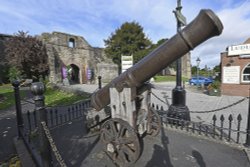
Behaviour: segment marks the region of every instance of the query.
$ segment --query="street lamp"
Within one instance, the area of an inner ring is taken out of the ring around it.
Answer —
[[[199,86],[199,65],[201,61],[199,57],[196,59],[197,67],[197,89]]]
[[[186,92],[184,88],[182,86],[182,67],[181,58],[179,58],[176,62],[176,86],[172,91],[172,103],[169,107],[167,115],[168,117],[181,119],[183,120],[190,121],[190,113],[188,108],[186,105]],[[181,4],[181,0],[177,0],[177,5],[176,10],[172,11],[175,15],[177,23],[177,33],[181,32],[182,28],[182,27],[186,26],[186,19],[184,15],[182,15],[181,11],[182,7]]]

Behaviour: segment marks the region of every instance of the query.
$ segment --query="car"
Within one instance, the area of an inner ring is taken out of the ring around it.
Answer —
[[[206,86],[214,82],[214,80],[213,79],[200,76],[198,77],[193,77],[190,79],[189,80],[189,84],[192,85],[205,85]]]

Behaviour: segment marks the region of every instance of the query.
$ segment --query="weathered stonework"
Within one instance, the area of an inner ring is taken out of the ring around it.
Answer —
[[[50,81],[54,83],[61,83],[63,79],[62,68],[68,67],[73,64],[77,71],[78,75],[79,83],[97,83],[97,78],[100,74],[102,76],[103,80],[108,82],[114,78],[118,75],[118,67],[109,59],[104,55],[104,49],[100,48],[91,47],[83,37],[64,33],[58,32],[53,32],[51,33],[43,33],[40,37],[43,41],[47,48],[47,52],[49,60],[50,74]],[[109,68],[107,68],[102,64],[108,64]]]
[[[190,79],[191,77],[191,55],[189,51],[188,53],[184,55],[181,59],[182,63],[182,76],[187,78]]]
[[[181,56],[181,61],[182,67],[181,65],[182,73],[182,77],[189,78],[187,79],[191,78],[191,56],[190,52],[186,54],[182,57]],[[163,75],[176,75],[176,71],[175,69],[170,67],[166,67],[161,73]]]
[[[50,82],[57,83],[63,83],[62,67],[67,67],[71,65],[78,69],[78,83],[97,83],[97,77],[102,75],[102,82],[109,82],[118,75],[118,66],[105,56],[103,48],[98,48],[90,46],[86,40],[83,37],[59,32],[53,32],[51,33],[44,33],[37,37],[43,41],[46,46],[48,56],[50,73],[49,78]],[[191,71],[190,54],[188,53],[182,57],[182,74],[184,77],[191,78]],[[10,35],[0,34],[0,59],[3,60],[5,55],[4,54],[4,43],[7,39],[13,37]],[[166,68],[163,73],[163,75],[175,75],[175,72],[173,70]],[[91,70],[92,77],[90,78],[88,75],[89,70]],[[0,64],[1,65],[2,60]],[[1,76],[0,79],[1,82]]]

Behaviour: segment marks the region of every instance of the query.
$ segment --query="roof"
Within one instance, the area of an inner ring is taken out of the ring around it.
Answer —
[[[250,38],[249,38],[242,44],[250,44]]]

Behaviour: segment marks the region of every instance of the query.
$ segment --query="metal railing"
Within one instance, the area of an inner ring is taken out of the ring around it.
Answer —
[[[25,101],[25,103],[29,103],[34,106],[34,110],[30,110],[22,111],[22,108],[19,91],[19,83],[13,84],[15,92],[18,135],[20,139],[24,140],[26,146],[30,152],[37,166],[53,166],[53,164],[51,156],[45,156],[41,149],[41,145],[47,148],[48,154],[52,155],[51,148],[51,144],[46,136],[48,136],[50,130],[68,123],[74,120],[81,119],[85,119],[85,114],[90,108],[90,101],[88,100],[82,101],[75,104],[70,105],[66,106],[59,106],[49,107],[44,105],[43,91],[38,91],[34,93],[34,101]],[[238,113],[237,117],[233,117],[233,115],[225,116],[223,114],[219,115],[214,114],[212,117],[212,120],[195,122],[196,121],[188,121],[182,120],[177,117],[171,117],[171,115],[167,115],[168,111],[166,106],[156,104],[152,103],[151,106],[156,110],[157,110],[161,118],[162,123],[166,126],[166,128],[176,129],[190,133],[221,141],[226,142],[237,144],[243,146],[250,145],[248,127],[243,128],[242,121],[242,115]],[[43,122],[46,126],[46,130],[45,132],[44,127],[41,123]],[[159,101],[163,102],[165,101],[157,97]],[[237,104],[243,101],[242,98]],[[57,149],[57,155],[59,153]]]
[[[235,117],[231,114],[227,117],[222,114],[221,115],[215,114],[213,115],[211,120],[207,120],[205,121],[203,120],[198,122],[181,120],[180,118],[169,115],[167,115],[168,111],[165,106],[160,105],[152,103],[151,106],[152,107],[158,112],[162,120],[162,122],[165,126],[169,128],[173,128],[186,131],[195,134],[202,135],[218,140],[235,143],[235,144],[239,144],[243,146],[248,145],[250,145],[249,141],[248,141],[246,137],[250,135],[247,131],[248,127],[242,128],[244,127],[242,123],[242,116],[243,115],[239,114]]]
[[[65,106],[45,106],[43,92],[44,94],[44,90],[42,82],[34,86],[37,90],[31,90],[34,96],[32,100],[26,100],[22,101],[20,98],[19,86],[20,84],[16,81],[13,85],[15,93],[16,108],[17,122],[18,134],[18,138],[23,140],[27,149],[30,153],[33,159],[37,166],[41,167],[48,166],[53,166],[52,152],[53,154],[58,156],[58,149],[56,154],[54,152],[55,148],[54,150],[51,146],[51,140],[46,137],[51,133],[47,133],[54,128],[58,127],[71,122],[71,121],[79,119],[84,119],[87,111],[90,107],[90,100],[86,100],[78,102],[74,104]],[[22,106],[27,106],[29,103],[35,109],[23,110]],[[44,129],[44,124],[46,124],[46,129]]]

